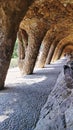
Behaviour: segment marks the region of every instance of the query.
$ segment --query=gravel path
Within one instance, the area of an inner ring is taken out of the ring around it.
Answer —
[[[42,69],[39,69],[35,70],[33,75],[29,75],[24,77],[21,77],[20,73],[18,68],[10,69],[7,76],[6,82],[6,86],[5,90],[0,91],[0,130],[32,130],[35,128],[36,124],[39,119],[40,112],[48,97],[48,96],[52,90],[56,82],[58,75],[60,72],[65,59],[64,59],[55,64],[49,65]]]

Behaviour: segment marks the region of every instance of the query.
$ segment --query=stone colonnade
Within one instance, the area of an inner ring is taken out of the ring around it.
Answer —
[[[36,0],[30,7],[28,11],[27,10],[29,6],[33,1],[33,0],[29,1],[31,0],[24,1],[26,0],[18,0],[18,2],[10,0],[11,1],[4,1],[4,2],[1,0],[0,3],[0,89],[3,89],[6,76],[9,66],[10,62],[14,47],[15,41],[18,34],[19,44],[19,67],[23,75],[30,74],[32,74],[34,69],[37,58],[38,54],[39,55],[38,60],[38,67],[44,67],[46,63],[49,64],[50,62],[58,59],[62,53],[63,50],[62,47],[64,46],[60,46],[61,41],[65,38],[66,40],[63,41],[63,44],[71,42],[73,40],[72,38],[72,34],[70,37],[66,37],[69,35],[73,33],[73,13],[70,13],[73,11],[68,11],[60,1],[56,0],[49,1],[45,0],[41,1]],[[39,54],[40,46],[42,46],[42,50],[41,55]],[[24,24],[22,28],[21,19],[23,23]],[[22,20],[23,16],[25,18]],[[60,51],[60,47],[61,49],[62,51]],[[25,15],[26,13],[26,17]]]

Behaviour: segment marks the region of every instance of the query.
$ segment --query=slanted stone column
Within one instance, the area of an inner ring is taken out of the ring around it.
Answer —
[[[63,51],[63,47],[61,50],[60,48],[56,56],[56,60],[60,59],[61,55]]]
[[[50,50],[48,54],[47,61],[46,59],[46,64],[50,64],[51,61],[55,50],[56,46],[59,41],[56,39],[51,45]]]
[[[42,46],[44,47],[42,47],[42,51],[40,55],[39,60],[37,64],[38,69],[39,68],[43,68],[45,65],[46,59],[50,48],[50,44],[46,42],[46,44],[45,42]]]
[[[28,45],[28,35],[26,31],[21,29],[20,28],[17,34],[18,34],[18,57],[19,57],[18,61],[18,65],[21,71],[22,71],[23,66],[25,57],[26,50]]]
[[[52,44],[50,48],[50,50],[48,54],[47,61],[46,59],[46,64],[50,64],[52,58],[55,48],[56,47]]]
[[[16,39],[18,27],[21,20],[25,14],[25,12],[26,12],[29,5],[32,1],[32,0],[31,1],[27,0],[27,3],[26,0],[18,0],[18,2],[15,0],[16,1],[10,0],[10,1],[8,0],[6,1],[0,1],[0,89],[3,89],[4,88],[4,84],[7,72],[7,71],[9,67],[10,62],[14,47],[14,44]]]
[[[49,30],[43,40],[42,45],[42,50],[39,56],[37,64],[37,67],[39,67],[43,68],[45,65],[46,59],[48,55],[48,54],[51,44],[53,41],[55,37],[54,32],[52,32],[52,28],[51,30]]]
[[[46,23],[40,23],[40,21],[38,21],[38,26],[35,27],[35,29],[33,28],[29,34],[28,45],[25,58],[24,63],[22,74],[24,75],[28,74],[32,74],[33,72],[34,67],[36,62],[40,47],[40,46],[42,42],[42,40],[44,36],[45,35],[47,30],[45,24]],[[37,27],[37,30],[36,28]]]
[[[20,58],[22,59],[26,58],[25,57],[26,50],[28,45],[28,35],[26,31],[26,30],[21,29],[22,40],[24,52],[24,57]]]
[[[61,50],[58,50],[60,49],[56,47],[54,54],[51,61],[54,62],[60,58]]]
[[[18,54],[19,60],[24,59],[25,55],[25,50],[23,45],[22,34],[21,30],[19,30],[17,34],[18,42]]]
[[[12,38],[14,39],[10,39],[9,37],[9,40],[6,36],[5,38],[5,34],[1,31],[2,37],[0,40],[0,89],[3,89],[4,87],[4,82],[6,77],[7,71],[9,67],[10,61],[12,54],[14,45],[13,42],[15,42],[16,37],[13,35]],[[1,36],[1,35],[0,34],[0,36]]]
[[[23,75],[30,74],[34,73],[33,72],[33,68],[34,68],[37,57],[41,43],[40,41],[39,43],[39,39],[35,38],[33,35],[29,38],[30,42],[28,45],[25,58],[22,72]]]

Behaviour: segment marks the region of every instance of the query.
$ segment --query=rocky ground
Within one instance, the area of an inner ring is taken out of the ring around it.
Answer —
[[[18,68],[10,69],[8,73],[6,81],[5,90],[0,91],[0,130],[42,130],[56,130],[53,128],[55,128],[54,123],[60,124],[59,123],[60,122],[61,123],[60,126],[62,126],[62,122],[64,125],[64,117],[66,116],[66,120],[65,121],[68,122],[68,126],[71,125],[72,121],[72,119],[69,123],[70,117],[72,113],[69,113],[69,109],[71,109],[71,112],[73,112],[72,108],[70,107],[72,106],[69,98],[72,94],[72,90],[68,90],[65,85],[65,88],[62,81],[61,83],[61,78],[60,80],[60,86],[57,86],[58,83],[59,85],[59,81],[55,86],[55,84],[58,76],[61,71],[62,70],[65,59],[63,59],[52,65],[49,65],[42,69],[39,69],[35,70],[33,75],[29,75],[24,77],[21,77],[20,73]],[[61,114],[61,109],[62,111],[62,113],[66,112],[66,115],[64,114]],[[61,108],[59,108],[59,103],[61,104]],[[67,100],[66,103],[62,99]],[[66,107],[65,106],[64,108],[65,104],[67,104]],[[60,129],[55,129],[57,130],[59,130]],[[61,116],[59,116],[60,113]],[[48,96],[49,94],[49,98]],[[58,122],[57,121],[58,118]]]

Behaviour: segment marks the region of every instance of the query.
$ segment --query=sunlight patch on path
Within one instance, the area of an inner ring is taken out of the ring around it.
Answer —
[[[2,122],[10,117],[6,115],[0,115],[0,122]]]

